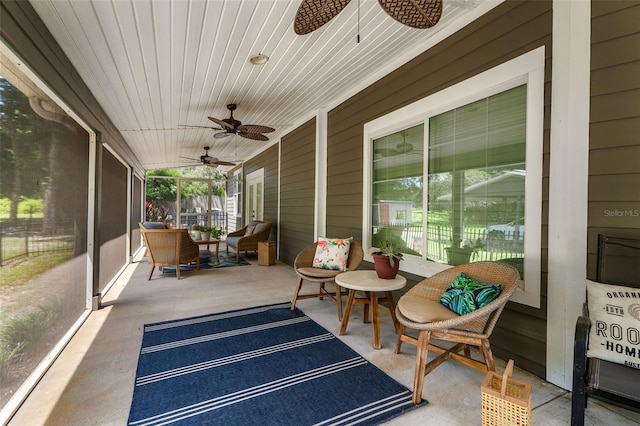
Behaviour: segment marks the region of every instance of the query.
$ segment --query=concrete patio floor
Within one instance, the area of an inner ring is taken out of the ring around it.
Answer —
[[[145,257],[129,266],[103,299],[103,308],[92,313],[10,422],[11,426],[58,425],[124,425],[127,421],[144,324],[201,315],[253,306],[290,301],[296,279],[292,267],[279,263],[270,267],[258,266],[257,255],[249,255],[251,265],[187,272],[179,282],[175,277],[155,272],[151,281],[147,281],[149,266]],[[386,423],[390,425],[477,425],[481,423],[480,386],[485,374],[449,360],[426,376],[423,395],[430,403]],[[363,307],[354,307],[346,335],[339,338],[378,367],[408,388],[412,388],[415,346],[404,344],[401,354],[394,354],[395,334],[388,309],[381,309],[381,333],[382,349],[372,349],[371,325],[362,323]],[[515,367],[514,377],[532,384],[533,425],[570,425],[570,393]],[[589,399],[586,424],[599,425],[640,425],[640,414]],[[336,335],[339,327],[335,305],[327,300],[307,299],[298,302],[298,307],[311,318]],[[498,372],[504,371],[505,361],[497,359]]]

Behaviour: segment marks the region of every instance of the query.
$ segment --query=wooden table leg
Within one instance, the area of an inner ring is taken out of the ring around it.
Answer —
[[[339,333],[339,335],[343,335],[346,333],[346,329],[348,324],[350,314],[356,295],[356,290],[350,289],[343,316]]]
[[[220,260],[219,259],[219,241],[218,241],[214,243],[215,245],[215,263],[218,264],[219,264]]]
[[[395,315],[395,303],[393,299],[392,293],[391,291],[387,291],[385,292],[386,296],[386,300],[388,308],[389,308],[396,332],[397,334],[399,325],[397,319]]]
[[[371,298],[370,292],[366,290],[365,295],[365,299],[361,300],[364,304],[363,323],[370,323],[369,307]]]
[[[375,291],[370,291],[370,302],[372,313],[372,320],[373,346],[376,350],[381,348],[380,337],[380,331],[379,310],[377,294]]]

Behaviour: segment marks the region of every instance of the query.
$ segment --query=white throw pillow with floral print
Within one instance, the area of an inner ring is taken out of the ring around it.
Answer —
[[[312,265],[314,268],[318,268],[331,270],[346,271],[349,253],[352,237],[343,239],[339,238],[328,238],[320,237],[318,241],[315,254]]]

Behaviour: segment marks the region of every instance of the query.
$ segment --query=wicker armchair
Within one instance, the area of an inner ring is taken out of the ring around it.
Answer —
[[[316,297],[322,300],[325,296],[331,299],[337,305],[339,321],[342,321],[342,291],[340,286],[335,283],[335,292],[331,293],[325,289],[325,283],[334,281],[335,276],[343,271],[321,269],[312,267],[314,257],[316,250],[317,242],[314,242],[301,251],[294,261],[294,269],[298,277],[291,304],[291,310],[295,309],[296,301],[300,299],[314,298]],[[363,260],[364,254],[361,244],[356,241],[352,241],[350,247],[347,268],[350,271],[357,269]],[[318,293],[299,295],[304,280],[319,283]]]
[[[424,376],[450,358],[482,371],[495,371],[495,366],[490,346],[489,338],[499,317],[511,295],[516,291],[519,273],[513,266],[499,262],[474,262],[451,268],[436,274],[418,283],[399,299],[396,309],[396,316],[399,322],[398,337],[395,353],[400,353],[402,341],[417,345],[417,349],[413,393],[413,400],[416,404],[421,401]],[[468,314],[459,316],[438,303],[441,296],[448,287],[461,272],[478,281],[488,283],[501,285],[501,291],[498,297],[488,304]],[[477,346],[483,356],[484,363],[471,358],[469,346]],[[449,349],[445,349],[432,344],[431,339],[454,342],[454,346]],[[405,334],[406,327],[419,330],[419,337],[416,339]],[[426,364],[428,349],[441,354]]]
[[[146,229],[143,224],[139,225],[143,236],[151,266],[148,278],[150,280],[156,266],[162,268],[162,266],[175,266],[177,279],[180,279],[180,264],[185,264],[196,261],[197,269],[200,270],[200,254],[199,247],[193,242],[186,229]]]
[[[240,252],[245,250],[245,255],[249,250],[258,251],[258,242],[267,241],[271,232],[272,222],[260,221],[253,221],[244,227],[234,232],[229,233],[226,238],[226,251],[228,256],[230,247],[236,252],[236,262],[239,262],[240,258]]]

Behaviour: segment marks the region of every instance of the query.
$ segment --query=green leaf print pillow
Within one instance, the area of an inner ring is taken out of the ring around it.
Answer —
[[[467,314],[490,303],[501,293],[501,286],[494,284],[486,284],[475,280],[471,278],[464,273],[460,273],[440,298],[439,302],[446,307],[459,315]]]

